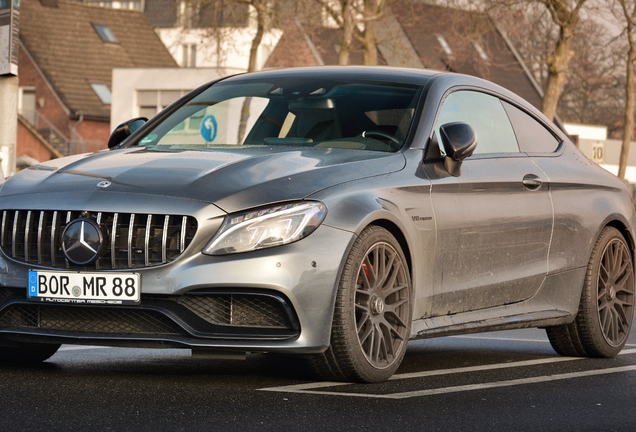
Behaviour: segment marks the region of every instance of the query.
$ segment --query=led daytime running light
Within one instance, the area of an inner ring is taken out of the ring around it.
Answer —
[[[309,235],[322,223],[327,212],[325,205],[318,202],[299,202],[244,213],[228,217],[213,239],[203,251],[204,254],[215,255],[222,255],[245,252],[277,246],[294,242]]]

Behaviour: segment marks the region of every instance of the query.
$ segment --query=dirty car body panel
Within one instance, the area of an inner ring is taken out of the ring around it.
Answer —
[[[334,337],[345,337],[360,350],[360,368],[339,378],[368,381],[385,379],[398,367],[407,339],[532,326],[561,328],[574,322],[597,240],[608,226],[620,233],[633,260],[635,218],[633,204],[623,183],[584,157],[563,132],[522,99],[494,84],[468,76],[405,69],[352,67],[291,69],[233,76],[203,87],[165,110],[112,149],[45,162],[14,175],[0,189],[1,242],[0,283],[0,350],[63,343],[150,347],[182,347],[209,353],[280,352],[320,356],[332,352]],[[476,137],[468,156],[454,157],[467,147],[453,147],[453,123],[469,124]],[[374,285],[383,265],[394,265],[384,279],[399,280],[394,294],[362,293],[367,284]],[[83,265],[70,252],[76,243],[89,244],[89,229],[96,230],[95,256]],[[140,293],[138,299],[120,303],[118,274]],[[72,272],[84,286],[65,293],[56,283]],[[355,324],[357,336],[337,335],[341,318]],[[618,297],[627,298],[626,315],[633,314],[633,286]],[[99,283],[113,284],[109,292],[94,290]],[[376,248],[389,264],[373,261]],[[351,307],[349,318],[333,312]]]

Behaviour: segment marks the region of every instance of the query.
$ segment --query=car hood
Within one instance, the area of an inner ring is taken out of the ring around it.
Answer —
[[[403,169],[406,160],[402,154],[342,149],[316,148],[299,149],[263,147],[206,150],[162,151],[133,148],[82,155],[53,160],[22,171],[7,181],[0,191],[0,196],[34,194],[88,192],[92,194],[133,193],[182,198],[213,203],[223,211],[230,212],[281,201],[301,199],[319,190],[341,183],[366,177],[385,174]],[[107,187],[97,187],[98,183],[106,181],[112,183]]]

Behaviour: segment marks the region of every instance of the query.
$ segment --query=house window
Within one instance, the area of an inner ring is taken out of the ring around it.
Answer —
[[[93,83],[90,84],[90,85],[102,102],[102,103],[107,104],[111,104],[111,93],[107,86],[103,84]]]
[[[35,125],[36,99],[35,87],[20,87],[19,102],[19,114],[29,122],[30,124]]]
[[[437,34],[436,36],[440,44],[447,55],[452,58],[453,57],[453,53],[449,45],[445,39],[442,35]]]
[[[481,45],[477,42],[473,41],[472,43],[475,49],[478,53],[481,58],[486,62],[490,61],[488,56]]]
[[[142,10],[142,2],[137,0],[129,1],[109,0],[105,1],[89,0],[84,0],[85,3],[89,3],[98,5],[102,7],[117,9],[127,9]]]
[[[138,115],[141,117],[152,118],[159,112],[178,99],[190,91],[191,90],[137,90],[137,99]]]
[[[102,25],[93,24],[96,30],[104,42],[115,43],[119,43],[118,39],[117,39],[112,30],[108,26]]]
[[[197,48],[196,44],[184,44],[181,46],[182,50],[182,60],[181,67],[196,67],[196,48]]]

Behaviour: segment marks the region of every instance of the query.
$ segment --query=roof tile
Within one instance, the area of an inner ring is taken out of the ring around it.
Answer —
[[[110,119],[110,105],[104,105],[89,84],[94,83],[104,84],[111,90],[112,68],[117,67],[176,67],[176,63],[157,35],[144,15],[137,11],[105,8],[79,3],[58,0],[58,8],[46,7],[36,0],[22,0],[21,5],[20,30],[20,39],[66,105],[74,114],[106,119]],[[95,24],[108,26],[118,39],[118,43],[104,42],[95,28]]]

